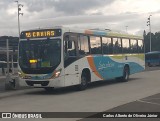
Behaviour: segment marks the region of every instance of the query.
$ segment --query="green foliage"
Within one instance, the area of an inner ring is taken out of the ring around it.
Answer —
[[[160,51],[160,32],[156,32],[155,34],[153,33],[151,33],[151,50],[154,51]],[[145,52],[149,52],[150,50],[150,32],[147,34],[146,35],[144,31],[144,38],[145,48]]]

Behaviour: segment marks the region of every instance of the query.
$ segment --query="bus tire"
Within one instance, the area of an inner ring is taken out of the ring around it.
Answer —
[[[127,66],[125,66],[123,72],[123,76],[121,77],[121,81],[126,82],[129,80],[129,73],[130,75],[129,67]]]
[[[88,85],[87,76],[87,74],[83,72],[82,73],[81,78],[81,82],[78,86],[78,90],[80,90],[81,91],[86,89]]]
[[[53,92],[54,91],[54,87],[46,87],[44,88],[46,92]]]

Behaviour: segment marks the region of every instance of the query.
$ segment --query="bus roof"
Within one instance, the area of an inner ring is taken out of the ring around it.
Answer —
[[[123,32],[113,31],[109,29],[99,30],[101,29],[77,29],[73,28],[75,29],[71,28],[67,28],[69,29],[69,32],[75,32],[84,34],[93,35],[102,36],[115,37],[126,38],[139,39],[143,39],[143,37],[141,36],[134,35]],[[67,30],[66,28],[65,30]]]
[[[110,37],[114,37],[127,38],[139,39],[143,39],[143,37],[129,34],[128,33],[120,32],[109,30],[101,31],[103,30],[86,30],[85,33],[90,33],[96,35],[106,36]]]
[[[57,27],[43,28],[41,28],[29,30],[26,31],[30,31],[38,30],[49,29],[62,29],[62,31],[67,32],[74,32],[84,34],[92,35],[101,36],[116,37],[124,38],[139,39],[143,39],[143,37],[141,36],[134,35],[123,32],[113,31],[109,29],[103,29],[105,30],[97,29],[85,29],[75,28],[77,29],[73,28],[59,26],[55,26]],[[23,30],[22,32],[24,32]]]

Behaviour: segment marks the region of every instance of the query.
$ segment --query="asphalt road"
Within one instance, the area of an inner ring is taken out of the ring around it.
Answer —
[[[153,70],[148,70],[144,72],[138,73],[130,76],[130,80],[127,82],[119,82],[115,81],[111,82],[106,82],[104,81],[91,84],[87,90],[83,91],[76,91],[74,87],[58,89],[51,93],[47,93],[42,89],[33,89],[29,91],[25,90],[24,90],[19,93],[18,94],[14,92],[14,93],[7,96],[4,96],[0,97],[0,112],[56,112],[91,112],[114,111],[136,111],[135,104],[136,106],[136,101],[140,101],[137,103],[142,103],[142,101],[146,101],[146,97],[154,95],[160,93],[160,82],[159,78],[160,70],[153,68]],[[160,109],[159,105],[155,105],[157,107],[155,111],[159,111],[160,113]],[[125,106],[129,104],[132,103],[132,106]],[[147,111],[151,108],[149,108],[145,110]],[[138,104],[137,107],[139,107]],[[154,103],[155,99],[153,102]]]
[[[149,66],[145,67],[145,71],[153,71],[160,70],[160,66],[148,67]]]

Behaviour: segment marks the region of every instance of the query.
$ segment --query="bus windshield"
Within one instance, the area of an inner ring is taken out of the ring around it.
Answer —
[[[49,40],[51,39],[47,39],[43,40],[34,40],[20,41],[19,46],[19,64],[23,72],[29,74],[43,74],[52,73],[60,63],[61,59],[61,44],[60,39],[55,39]]]

